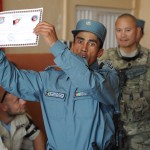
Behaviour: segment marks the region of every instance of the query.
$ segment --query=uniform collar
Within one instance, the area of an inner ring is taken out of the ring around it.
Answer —
[[[88,67],[93,70],[98,70],[99,68],[98,61],[97,61]]]
[[[140,55],[140,50],[141,46],[139,44],[137,47],[137,52],[135,56],[131,57],[122,56],[120,50],[120,48],[118,46],[117,49],[118,54],[123,60],[127,61],[131,61],[137,59]]]

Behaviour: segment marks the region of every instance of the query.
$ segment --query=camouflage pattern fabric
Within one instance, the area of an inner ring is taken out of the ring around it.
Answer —
[[[139,56],[135,60],[127,61],[121,58],[121,55],[118,48],[113,48],[106,50],[102,57],[98,60],[99,62],[108,60],[112,62],[113,66],[117,69],[120,69],[131,68],[132,66],[145,65],[147,66],[147,71],[146,73],[134,78],[135,79],[127,79],[126,84],[122,89],[122,98],[120,103],[121,115],[121,120],[124,121],[124,127],[127,133],[127,139],[125,143],[125,147],[124,150],[150,150],[150,50],[143,47],[139,45],[138,47],[138,51],[140,52]]]

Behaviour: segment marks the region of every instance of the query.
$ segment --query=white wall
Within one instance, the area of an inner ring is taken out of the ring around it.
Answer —
[[[150,11],[150,0],[141,0],[139,4],[139,8],[138,17],[141,19],[145,20],[145,32],[144,30],[145,34],[142,40],[141,39],[141,44],[146,47],[149,48],[150,48],[150,15],[149,17]]]

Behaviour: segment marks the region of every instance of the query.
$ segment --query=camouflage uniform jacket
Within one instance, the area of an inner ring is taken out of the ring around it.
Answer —
[[[121,58],[121,55],[118,48],[111,48],[105,51],[104,55],[99,59],[100,63],[102,61],[110,60],[115,68],[117,69],[121,69],[130,68],[133,66],[137,66],[142,65],[147,66],[147,71],[146,73],[132,79],[127,79],[126,84],[122,89],[122,98],[120,104],[121,114],[121,118],[124,122],[124,128],[126,129],[128,137],[129,136],[138,135],[145,133],[150,134],[150,50],[143,47],[139,45],[138,48],[139,54],[137,58],[133,60],[127,61]]]

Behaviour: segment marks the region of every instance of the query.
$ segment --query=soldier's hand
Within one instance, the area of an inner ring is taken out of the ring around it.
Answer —
[[[58,40],[57,35],[55,29],[55,27],[53,25],[46,22],[40,22],[42,23],[38,23],[36,27],[34,29],[34,33],[37,35],[42,35],[46,42],[50,47]]]

